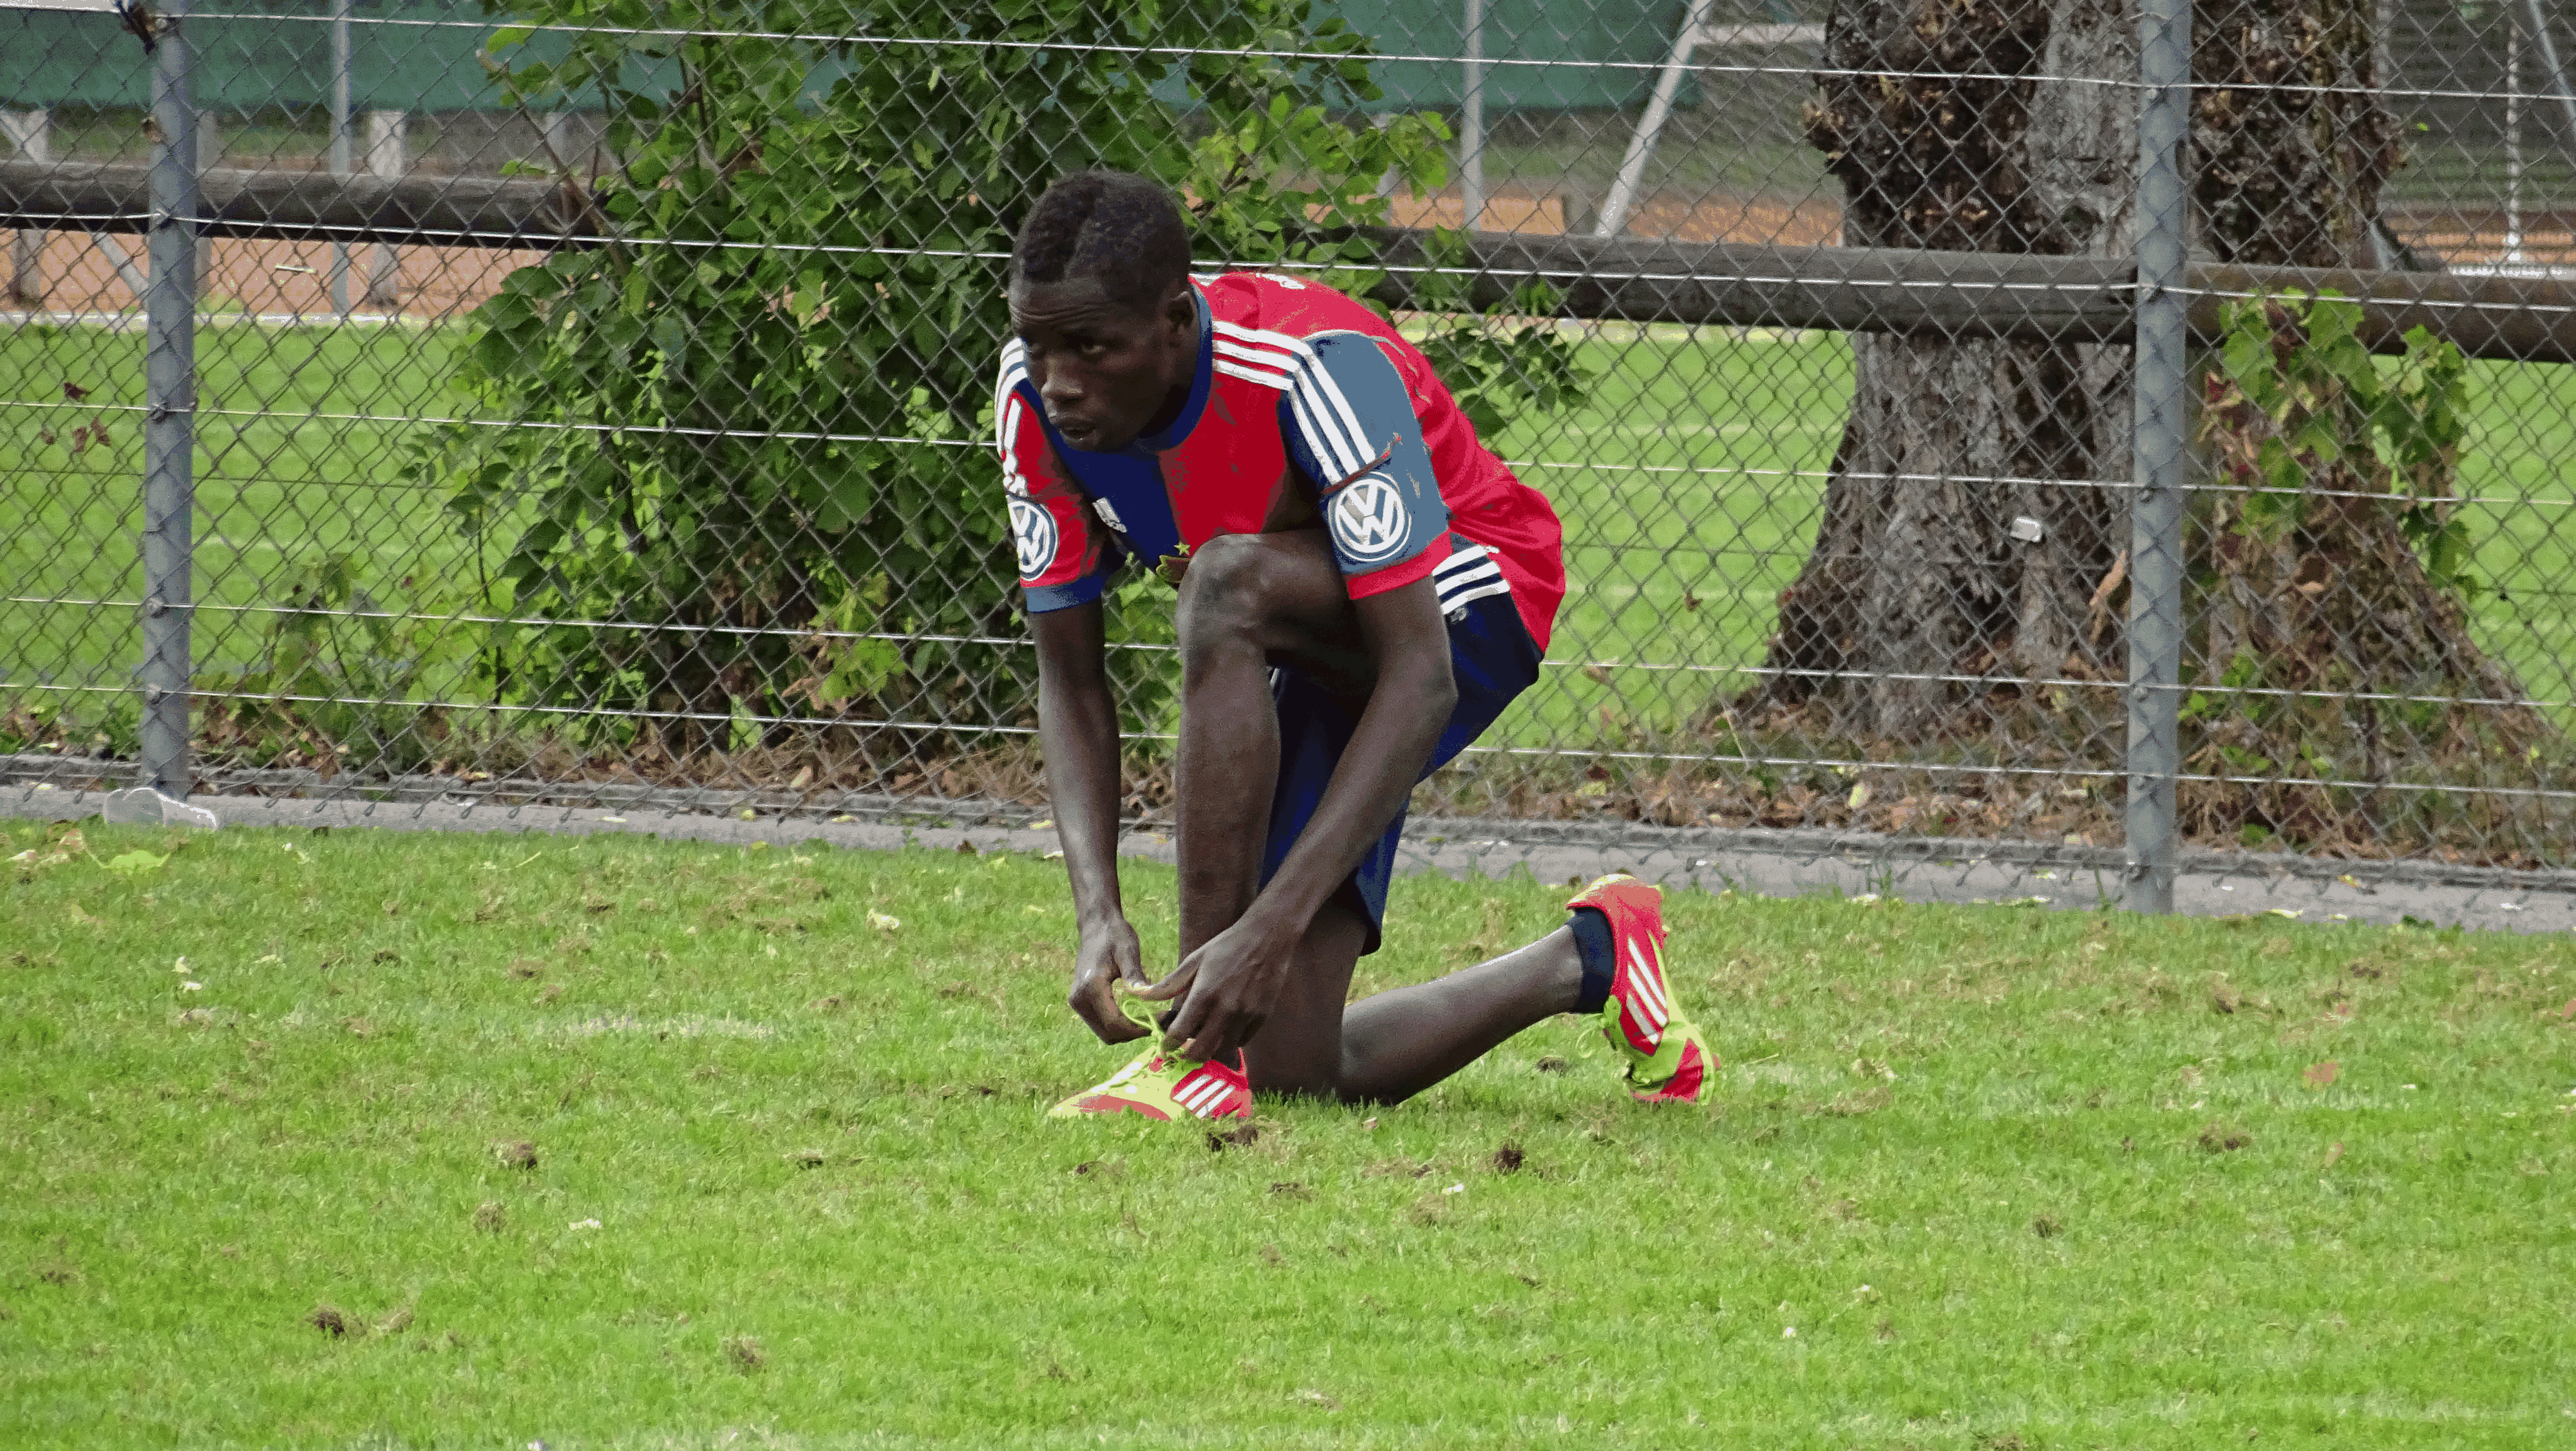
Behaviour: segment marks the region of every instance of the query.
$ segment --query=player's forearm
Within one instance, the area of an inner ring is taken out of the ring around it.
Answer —
[[[1310,823],[1247,915],[1260,919],[1269,930],[1300,934],[1396,818],[1432,756],[1457,699],[1443,638],[1440,653],[1412,655],[1382,664],[1377,684]]]
[[[1114,862],[1120,777],[1114,706],[1106,690],[1081,693],[1077,698],[1048,704],[1049,693],[1042,686],[1041,733],[1047,782],[1078,918],[1085,924],[1123,912]]]
[[[1090,620],[1039,617],[1040,688],[1039,723],[1045,775],[1079,922],[1086,925],[1123,914],[1116,869],[1116,843],[1121,780],[1116,705],[1107,681],[1095,605],[1061,613],[1093,615]]]

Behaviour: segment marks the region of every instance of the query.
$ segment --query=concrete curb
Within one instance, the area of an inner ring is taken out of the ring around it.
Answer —
[[[1525,873],[1545,883],[1576,882],[1619,869],[1662,884],[1772,896],[1889,896],[1924,902],[1994,903],[2088,911],[2119,904],[2119,855],[2115,850],[1959,839],[1909,840],[1890,852],[1891,839],[1819,832],[1760,832],[1424,818],[1410,823],[1403,869],[1499,878]],[[731,844],[813,844],[865,850],[916,848],[1050,852],[1058,846],[1053,830],[1005,820],[960,824],[930,815],[767,815],[631,806],[617,808],[214,794],[189,798],[231,827],[318,827],[557,835],[627,834]],[[2530,933],[2576,930],[2576,893],[2554,888],[2554,874],[2477,873],[2468,881],[2445,881],[2439,865],[2324,862],[2284,855],[2188,853],[2176,892],[2176,911],[2205,918],[2274,912],[2311,922],[2417,923]],[[21,783],[0,786],[0,815],[65,820],[97,815],[107,792]],[[1175,849],[1162,834],[1141,831],[1121,838],[1121,856],[1171,863]]]

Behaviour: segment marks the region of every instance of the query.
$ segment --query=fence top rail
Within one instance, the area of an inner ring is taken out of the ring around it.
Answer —
[[[1804,247],[1492,232],[1467,233],[1465,257],[1444,263],[1422,229],[1367,228],[1383,278],[1371,295],[1393,308],[1410,305],[1418,276],[1439,270],[1471,277],[1471,306],[1495,307],[1528,281],[1558,288],[1563,316],[1586,319],[2125,342],[2134,323],[2135,268],[2127,259],[1821,246]],[[579,186],[549,179],[415,174],[392,178],[282,168],[213,169],[200,175],[201,227],[208,235],[546,249],[669,241],[617,237],[595,197]],[[2420,325],[2475,358],[2576,363],[2576,281],[2544,274],[2303,269],[2195,261],[2180,286],[2195,337],[2215,338],[2227,300],[2263,296],[2342,296],[2362,306],[2361,341],[2379,353],[2403,352],[2407,332]],[[155,214],[144,164],[0,160],[0,225],[144,232]],[[706,239],[706,245],[795,250],[807,244]]]

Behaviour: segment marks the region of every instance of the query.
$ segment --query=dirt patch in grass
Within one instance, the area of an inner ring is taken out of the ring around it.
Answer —
[[[1858,1117],[1867,1115],[1890,1106],[1893,1100],[1893,1091],[1884,1084],[1847,1092],[1819,1107],[1818,1112],[1834,1117]]]
[[[2236,1151],[2249,1146],[2252,1141],[2251,1136],[2243,1129],[2212,1122],[2203,1129],[2196,1140],[2201,1151],[2214,1154]]]

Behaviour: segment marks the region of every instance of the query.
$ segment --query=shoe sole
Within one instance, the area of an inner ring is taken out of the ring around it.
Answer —
[[[1631,1099],[1643,1104],[1696,1103],[1705,1091],[1714,1057],[1695,1036],[1685,1040],[1682,1062],[1673,1075],[1661,1083],[1646,1089],[1630,1088]]]
[[[1128,1113],[1134,1113],[1158,1121],[1171,1121],[1170,1116],[1149,1105],[1123,1100],[1087,1100],[1068,1105],[1064,1105],[1050,1111],[1048,1118],[1062,1120],[1115,1116]]]

